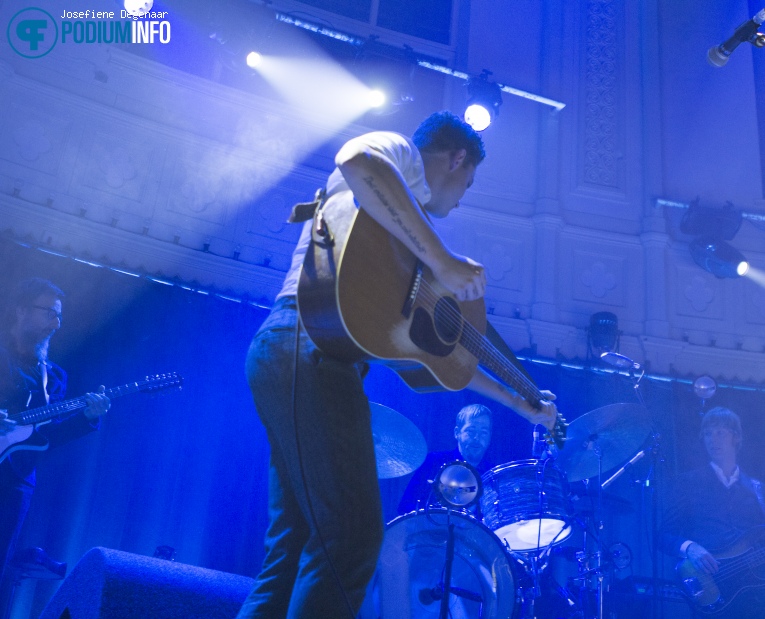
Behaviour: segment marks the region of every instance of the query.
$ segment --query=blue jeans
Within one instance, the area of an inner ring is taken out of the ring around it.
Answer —
[[[266,556],[254,588],[238,614],[238,619],[307,619],[344,618],[353,619],[363,601],[365,589],[374,572],[382,541],[383,523],[369,408],[358,366],[331,358],[318,350],[301,328],[298,340],[298,351],[295,359],[298,315],[294,297],[281,298],[252,341],[245,366],[257,411],[266,428],[271,448],[269,479],[269,525],[266,535]]]

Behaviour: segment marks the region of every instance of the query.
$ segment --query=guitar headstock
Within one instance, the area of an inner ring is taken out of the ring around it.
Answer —
[[[183,382],[183,377],[175,372],[162,374],[150,376],[146,376],[144,380],[139,383],[139,390],[143,392],[149,392],[154,393],[174,388],[181,389]]]
[[[557,414],[555,425],[552,430],[548,430],[544,435],[544,439],[549,446],[555,445],[560,450],[564,449],[565,442],[567,439],[567,428],[569,424],[566,421],[564,416],[559,411]]]

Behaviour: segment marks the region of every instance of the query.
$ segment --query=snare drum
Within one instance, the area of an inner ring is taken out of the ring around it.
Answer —
[[[551,459],[543,460],[524,460],[507,463],[494,468],[483,475],[483,494],[481,502],[485,525],[490,529],[514,551],[530,551],[564,541],[572,531],[568,521],[567,497],[568,486],[565,474],[556,467]]]
[[[360,619],[439,619],[442,581],[445,567],[448,523],[454,524],[454,550],[451,581],[452,593],[449,604],[449,616],[453,619],[510,619],[516,615],[516,587],[515,566],[498,538],[479,521],[470,516],[453,512],[448,517],[445,509],[432,508],[409,513],[390,522],[386,530],[376,574],[369,587],[360,615]]]

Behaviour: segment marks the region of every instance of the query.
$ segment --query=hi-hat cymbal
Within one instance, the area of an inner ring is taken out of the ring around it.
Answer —
[[[370,403],[371,413],[371,420],[378,474],[379,479],[388,479],[405,475],[417,469],[425,459],[427,452],[427,446],[423,435],[415,425],[401,414],[383,405],[376,403]]]
[[[567,428],[567,439],[557,458],[558,465],[565,470],[569,481],[578,481],[596,476],[600,470],[604,473],[621,464],[631,457],[644,441],[650,432],[651,424],[649,413],[645,407],[637,404],[618,403],[602,407],[589,412],[573,420]]]

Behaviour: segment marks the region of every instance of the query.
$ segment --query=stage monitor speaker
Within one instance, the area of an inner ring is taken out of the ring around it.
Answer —
[[[40,615],[40,619],[233,619],[254,584],[251,578],[105,548],[96,547],[90,550],[79,561]]]

